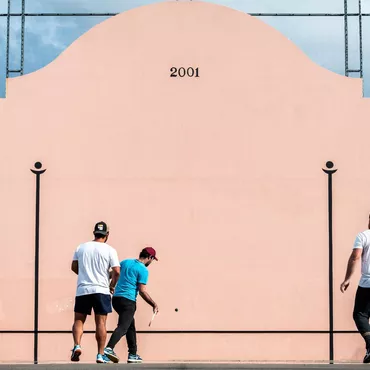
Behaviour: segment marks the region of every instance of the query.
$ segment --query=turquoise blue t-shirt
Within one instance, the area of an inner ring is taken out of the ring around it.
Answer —
[[[117,297],[124,297],[135,302],[138,294],[138,284],[147,284],[148,278],[148,270],[146,266],[141,262],[135,259],[127,259],[120,262],[120,266],[121,270],[119,279],[115,289],[114,296]]]

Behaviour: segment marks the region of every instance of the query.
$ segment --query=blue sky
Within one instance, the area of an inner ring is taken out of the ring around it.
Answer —
[[[344,30],[343,19],[339,17],[330,17],[322,18],[312,17],[308,18],[286,17],[260,17],[260,19],[274,27],[295,43],[299,47],[315,62],[324,67],[339,74],[344,74]],[[105,21],[106,17],[36,17],[26,19],[25,48],[25,73],[30,73],[46,65],[54,59],[77,38],[98,23]],[[205,0],[205,1],[227,6],[247,13],[252,12],[343,12],[343,0]],[[26,0],[26,12],[123,12],[138,6],[154,3],[162,0]],[[363,25],[364,65],[364,93],[366,97],[370,97],[370,17],[364,17]],[[20,20],[13,18],[11,25],[10,65],[11,69],[18,69],[20,62]],[[0,97],[5,97],[5,60],[6,38],[6,17],[0,17]],[[359,66],[357,29],[358,25],[357,19],[350,17],[349,28],[350,43],[349,52],[350,68],[355,69]],[[358,0],[348,0],[350,12],[358,12]],[[12,0],[12,12],[20,12],[21,0]],[[362,11],[370,14],[370,0],[362,0]],[[5,13],[7,9],[7,0],[0,0],[0,13]]]

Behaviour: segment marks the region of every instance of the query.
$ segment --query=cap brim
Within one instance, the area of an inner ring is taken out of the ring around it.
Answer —
[[[96,234],[105,236],[110,232],[106,231],[94,231],[94,235],[96,235]]]

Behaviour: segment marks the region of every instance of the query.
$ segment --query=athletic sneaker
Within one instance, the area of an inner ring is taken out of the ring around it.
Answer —
[[[82,352],[81,346],[79,345],[75,345],[73,349],[72,348],[71,361],[76,362],[78,362],[80,360],[79,358]]]
[[[363,363],[370,363],[370,349],[367,349],[365,356],[363,360]]]
[[[117,363],[119,362],[119,358],[114,351],[110,347],[106,347],[104,350],[104,353],[112,362]]]
[[[137,355],[130,354],[129,353],[127,362],[130,363],[142,363],[143,360],[142,359],[139,355],[135,354]]]
[[[96,363],[110,363],[110,362],[109,358],[105,355],[98,354],[96,359]]]

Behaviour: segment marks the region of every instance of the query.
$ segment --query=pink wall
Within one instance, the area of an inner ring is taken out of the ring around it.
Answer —
[[[162,309],[150,330],[302,330],[328,330],[328,279],[327,176],[321,171],[327,160],[333,160],[339,170],[334,176],[334,204],[335,330],[355,330],[351,317],[356,281],[345,296],[338,290],[355,235],[365,228],[370,205],[368,151],[370,102],[362,97],[362,81],[339,76],[316,65],[293,44],[274,29],[247,15],[224,7],[194,1],[190,2],[166,2],[129,11],[100,24],[81,37],[51,64],[36,73],[8,80],[6,99],[0,101],[0,119],[2,124],[0,200],[2,207],[0,221],[4,226],[2,256],[4,262],[0,272],[0,330],[33,330],[34,209],[34,176],[29,170],[38,159],[47,169],[41,183],[40,330],[70,330],[76,279],[69,269],[73,251],[78,244],[89,239],[94,222],[103,218],[111,225],[110,243],[117,249],[121,259],[135,256],[145,243],[158,249],[160,262],[151,267],[149,291]],[[139,338],[140,354],[149,361],[197,360],[232,361],[328,361],[328,334],[141,334]],[[40,334],[39,361],[67,361],[72,343],[70,334]],[[32,334],[0,334],[0,344],[10,347],[2,355],[2,361],[30,361],[33,357]],[[362,338],[349,334],[336,334],[334,340],[336,361],[357,361],[363,357]],[[200,78],[170,78],[170,67],[199,67]],[[141,303],[137,316],[138,330],[149,330],[150,308]],[[96,352],[93,335],[84,336],[84,361],[92,361]],[[12,344],[20,340],[25,350],[21,358],[17,357]],[[109,329],[115,328],[116,314],[109,317]],[[117,352],[126,354],[123,341]],[[90,319],[86,329],[94,329]]]

